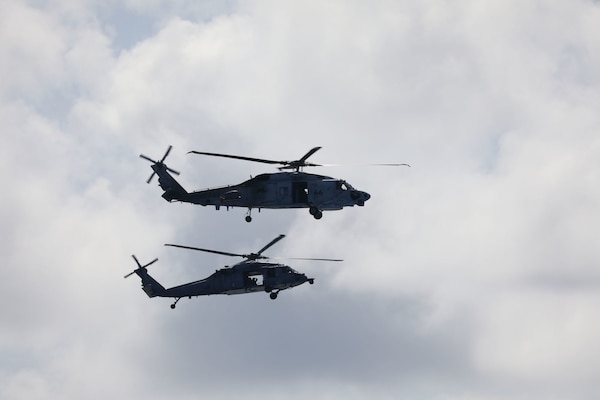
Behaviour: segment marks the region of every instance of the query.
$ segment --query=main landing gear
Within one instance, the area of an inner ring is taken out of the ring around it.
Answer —
[[[176,307],[177,302],[182,298],[176,298],[175,302],[172,304],[170,306],[171,309],[175,309]]]
[[[245,221],[249,223],[252,221],[251,212],[252,209],[250,208],[248,208],[247,214],[245,218]],[[260,212],[260,209],[259,210]]]
[[[275,300],[278,296],[279,290],[276,292],[271,292],[269,295],[270,299]]]
[[[318,220],[322,218],[322,211],[320,211],[317,207],[311,206],[309,209],[309,213],[316,219]]]

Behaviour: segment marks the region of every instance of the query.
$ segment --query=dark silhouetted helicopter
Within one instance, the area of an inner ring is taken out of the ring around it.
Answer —
[[[142,266],[134,254],[132,256],[138,266],[134,271],[125,275],[125,279],[135,273],[142,279],[142,288],[149,297],[165,297],[176,298],[170,308],[174,309],[181,298],[220,294],[230,295],[260,292],[267,292],[272,300],[276,299],[280,291],[300,285],[306,282],[313,284],[314,280],[286,265],[259,261],[259,260],[272,259],[261,254],[286,236],[280,235],[256,253],[244,254],[239,254],[173,244],[165,244],[169,246],[201,251],[217,254],[244,258],[245,260],[230,267],[226,267],[218,270],[208,277],[204,279],[169,288],[164,287],[147,273],[147,267],[158,261],[158,258]],[[286,258],[298,260],[335,261],[344,261],[339,259],[307,258]]]
[[[188,153],[229,158],[278,165],[281,172],[260,174],[240,184],[191,192],[186,191],[173,177],[171,173],[179,176],[179,172],[167,167],[164,162],[173,147],[170,146],[160,161],[156,161],[144,155],[139,156],[151,162],[153,173],[146,183],[150,183],[155,174],[159,176],[159,185],[164,191],[162,197],[171,202],[176,201],[197,204],[205,206],[212,205],[218,210],[222,207],[242,207],[247,209],[246,222],[252,222],[251,209],[274,209],[307,208],[316,220],[322,218],[322,210],[336,210],[357,205],[362,207],[370,197],[368,193],[356,189],[344,180],[300,171],[303,167],[332,166],[339,166],[335,164],[315,164],[307,162],[308,158],[322,147],[315,147],[298,160],[292,161],[279,161],[224,154],[193,151]],[[410,166],[407,164],[369,164],[377,166]]]

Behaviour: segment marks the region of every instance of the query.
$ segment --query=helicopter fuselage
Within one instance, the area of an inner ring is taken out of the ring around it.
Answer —
[[[174,180],[165,170],[161,171],[161,165],[152,165],[159,176],[159,183],[165,192],[162,197],[169,201],[175,201],[186,202],[205,206],[212,205],[219,209],[223,207],[244,207],[249,209],[256,208],[261,209],[310,208],[313,215],[317,212],[328,210],[339,210],[345,207],[357,205],[362,206],[371,197],[368,193],[354,189],[350,184],[343,180],[299,171],[295,172],[284,172],[260,174],[240,184],[191,192],[182,192],[182,188],[174,185]]]
[[[227,154],[198,151],[187,152],[201,155],[212,156],[270,164],[280,165],[279,170],[285,172],[261,174],[240,184],[190,192],[186,191],[173,177],[171,173],[179,176],[179,172],[166,166],[164,162],[173,147],[169,146],[163,157],[157,161],[140,153],[140,157],[151,162],[153,171],[146,183],[150,183],[156,174],[159,178],[159,185],[164,191],[162,197],[170,202],[184,202],[206,206],[213,205],[217,210],[223,207],[248,207],[247,222],[252,220],[250,213],[253,208],[279,209],[298,208],[308,208],[311,215],[316,219],[320,219],[324,210],[339,210],[345,207],[362,206],[372,197],[366,192],[355,189],[344,180],[321,175],[306,173],[301,170],[306,167],[339,166],[343,164],[315,164],[306,160],[322,147],[314,147],[298,160],[289,161],[273,160]],[[410,166],[409,164],[368,164],[374,166]]]
[[[208,277],[204,279],[167,289],[159,296],[166,297],[178,297],[223,294],[230,295],[257,292],[268,292],[287,289],[303,284],[309,280],[305,274],[299,273],[287,265],[257,262],[243,262],[232,267],[218,270]]]
[[[270,293],[270,298],[275,299],[279,291],[291,288],[302,284],[306,282],[313,283],[314,279],[296,271],[287,265],[251,261],[244,261],[233,266],[217,270],[207,278],[177,286],[169,288],[165,288],[149,275],[145,267],[133,271],[142,279],[142,288],[149,297],[168,297],[177,298],[203,296],[222,294],[230,295],[260,292]]]

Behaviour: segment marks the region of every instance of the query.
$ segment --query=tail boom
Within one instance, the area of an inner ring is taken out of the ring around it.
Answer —
[[[189,193],[168,173],[167,167],[163,164],[155,164],[151,166],[153,170],[158,176],[159,185],[164,191],[162,197],[166,200],[170,202],[175,201],[187,201]]]

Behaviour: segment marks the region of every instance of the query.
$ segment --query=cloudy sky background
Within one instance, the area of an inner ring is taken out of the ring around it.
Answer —
[[[593,1],[346,1],[314,2],[270,1],[1,1],[0,8],[0,122],[3,131],[0,149],[2,278],[0,284],[0,399],[196,398],[396,398],[433,400],[596,399],[598,392],[600,319],[600,230],[600,5]],[[224,152],[265,158],[297,159],[314,146],[324,146],[310,161],[326,163],[408,162],[413,168],[343,168],[311,170],[342,178],[373,195],[365,207],[327,213],[317,222],[304,210],[254,212],[251,225],[244,222],[245,209],[225,210],[164,202],[156,182],[144,184],[152,170],[139,154],[160,158],[169,145],[174,146],[167,164],[182,172],[179,182],[191,190],[238,182],[273,168],[264,165],[186,155],[189,150]],[[282,232],[288,237],[267,252],[273,256],[345,258],[342,264],[289,262],[317,281],[282,293],[275,302],[262,294],[183,299],[173,312],[168,299],[147,299],[136,276],[122,280],[135,266],[131,253],[144,262],[160,257],[149,272],[167,287],[197,279],[237,260],[165,247],[163,243],[177,243],[236,252],[254,252]]]

